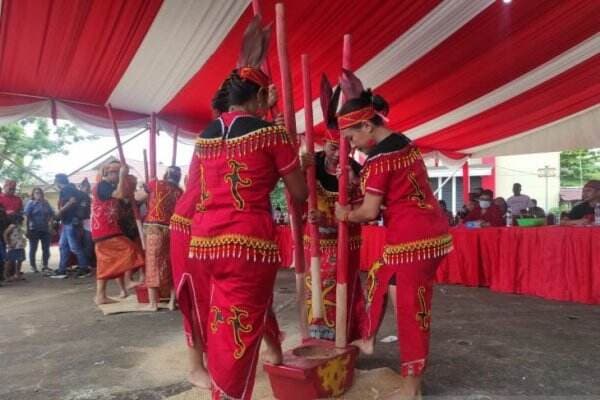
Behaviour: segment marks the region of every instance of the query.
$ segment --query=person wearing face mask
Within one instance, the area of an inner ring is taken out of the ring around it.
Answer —
[[[479,199],[479,206],[470,211],[464,219],[464,222],[479,221],[481,227],[497,227],[504,226],[505,222],[501,208],[493,202],[493,192],[490,190],[484,190]]]

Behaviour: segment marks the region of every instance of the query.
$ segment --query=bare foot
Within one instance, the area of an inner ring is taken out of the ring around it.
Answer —
[[[95,296],[94,301],[96,305],[109,304],[113,304],[119,302],[109,297],[102,297],[100,298]]]
[[[154,312],[158,311],[158,306],[155,304],[148,304],[146,305],[142,305],[139,307],[139,311],[143,311]]]
[[[421,389],[421,377],[414,377],[411,376],[407,377],[400,377],[401,386],[397,389],[383,397],[382,400],[422,400]]]
[[[144,282],[142,281],[135,281],[131,280],[133,281],[128,282],[126,286],[126,290],[127,288],[128,290],[136,288],[136,287],[141,285]]]
[[[175,300],[173,299],[171,299],[168,304],[168,309],[171,311],[173,311],[177,309]]]
[[[118,298],[123,299],[127,298],[128,297],[128,293],[125,291],[121,291],[118,297]]]
[[[202,369],[198,368],[189,372],[188,376],[188,380],[191,384],[200,389],[207,390],[211,389],[211,383],[210,378],[206,369],[202,368]]]
[[[351,345],[358,347],[360,351],[364,354],[369,355],[373,354],[374,350],[374,342],[375,338],[373,335],[372,337],[365,339],[359,339],[355,341],[351,342]]]
[[[268,340],[264,340],[265,347],[265,351],[263,352],[261,356],[264,362],[269,364],[278,365],[282,363],[283,357],[281,347],[279,344],[275,344]]]

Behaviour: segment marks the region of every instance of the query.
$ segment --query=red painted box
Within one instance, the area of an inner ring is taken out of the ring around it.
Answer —
[[[282,400],[308,400],[312,399],[336,397],[340,396],[351,387],[354,377],[354,368],[358,354],[358,349],[352,345],[342,349],[337,349],[332,341],[311,340],[298,347],[285,353],[283,363],[279,365],[264,364],[264,369],[268,373],[275,398]]]

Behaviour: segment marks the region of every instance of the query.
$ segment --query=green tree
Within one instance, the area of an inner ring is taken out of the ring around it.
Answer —
[[[63,123],[56,127],[49,125],[48,119],[38,118],[30,118],[8,125],[0,126],[0,180],[13,179],[23,183],[30,183],[36,181],[27,171],[35,173],[39,170],[39,161],[50,155],[60,153],[67,155],[66,146],[76,142],[96,138],[91,135],[82,135],[73,124]]]
[[[561,186],[580,186],[590,179],[600,179],[600,149],[594,149],[590,150],[577,150],[560,152],[560,172]]]

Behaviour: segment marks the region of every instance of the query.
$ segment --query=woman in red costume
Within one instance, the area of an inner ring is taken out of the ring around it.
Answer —
[[[327,127],[323,150],[315,153],[313,158],[308,153],[302,156],[303,167],[314,163],[316,173],[317,209],[309,211],[308,218],[309,222],[317,224],[319,235],[322,315],[322,320],[314,318],[313,303],[311,288],[313,281],[311,275],[307,276],[307,306],[310,336],[319,339],[335,340],[337,255],[338,241],[338,223],[335,217],[335,204],[338,198],[338,177],[340,134],[337,128],[336,112],[339,98],[339,88],[334,93],[327,79],[324,75],[321,84],[321,106]],[[364,298],[360,281],[360,255],[361,233],[360,224],[350,224],[349,229],[349,270],[350,294],[348,298],[348,320],[347,336],[350,341],[362,338],[366,325],[364,315]],[[351,167],[350,198],[352,202],[360,202],[361,198],[357,182],[361,167],[355,160],[349,159],[348,163]],[[310,251],[310,227],[307,223],[304,238],[304,244],[307,260],[311,260]]]
[[[91,232],[94,243],[97,260],[97,291],[95,300],[96,304],[103,304],[115,302],[106,295],[106,287],[108,279],[116,279],[121,290],[121,297],[127,297],[127,288],[131,287],[130,277],[132,271],[144,265],[144,258],[140,247],[133,241],[126,236],[119,222],[120,200],[126,198],[126,182],[128,175],[128,166],[123,166],[118,162],[112,162],[102,168],[101,181],[93,188]]]
[[[268,34],[256,41],[262,48],[242,55],[240,67],[232,72],[221,88],[220,94],[227,96],[229,109],[207,127],[195,144],[199,160],[198,184],[200,189],[191,228],[190,256],[199,262],[196,267],[204,270],[210,283],[209,291],[208,320],[199,312],[200,324],[206,337],[207,361],[214,399],[251,399],[260,343],[262,337],[281,359],[278,328],[274,316],[270,311],[276,274],[280,264],[279,251],[275,242],[275,230],[269,197],[278,180],[282,178],[293,200],[300,202],[306,201],[307,189],[299,165],[298,157],[285,129],[261,119],[269,105],[270,80],[259,68],[266,50]],[[255,19],[249,30],[258,28],[265,35]]]
[[[390,296],[396,310],[400,355],[401,388],[393,393],[389,399],[417,398],[420,394],[421,380],[428,354],[431,318],[432,285],[436,269],[444,255],[452,249],[452,239],[448,232],[448,221],[442,214],[437,201],[429,186],[426,167],[417,148],[406,136],[392,131],[386,127],[384,121],[389,107],[384,99],[368,90],[364,90],[360,81],[350,71],[344,71],[341,84],[347,100],[338,113],[339,128],[344,136],[350,139],[352,146],[369,154],[361,173],[361,188],[364,194],[363,202],[356,208],[336,206],[336,216],[338,220],[359,223],[364,223],[374,220],[383,208],[384,223],[387,228],[386,244],[381,262],[373,266],[368,276],[367,290],[368,339],[353,342],[365,352],[372,353],[374,340],[385,309],[385,299],[390,285]]]

